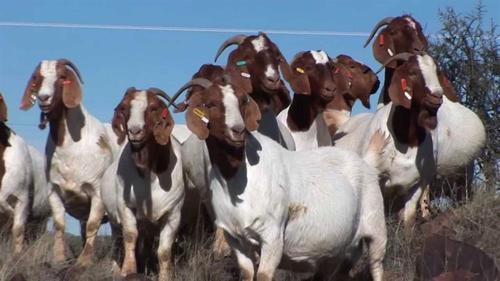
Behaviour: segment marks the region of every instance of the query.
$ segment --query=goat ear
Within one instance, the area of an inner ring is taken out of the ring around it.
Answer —
[[[379,34],[376,39],[373,43],[372,48],[375,59],[380,63],[383,64],[391,57],[395,55],[394,46],[392,38],[384,28]],[[397,66],[397,62],[395,61],[387,65],[386,67],[394,68]]]
[[[188,129],[194,133],[200,140],[204,140],[208,137],[209,133],[208,127],[207,126],[208,124],[204,122],[200,116],[195,114],[194,111],[204,112],[203,113],[205,117],[208,116],[206,110],[196,107],[189,106],[186,115],[186,122]],[[209,119],[205,119],[205,121],[207,120]]]
[[[245,66],[238,66],[230,64],[226,67],[226,73],[228,73],[230,78],[230,83],[234,86],[235,86],[241,91],[247,94],[251,93],[253,90],[251,79],[251,77],[246,77],[249,73],[248,68]]]
[[[117,137],[118,137],[117,142],[120,145],[124,142],[126,134],[125,131],[125,118],[123,114],[120,109],[120,105],[118,105],[115,109],[115,110],[112,121],[112,128]]]
[[[171,134],[174,124],[174,122],[167,108],[165,107],[156,121],[153,128],[153,132],[156,142],[161,145],[165,145],[169,143]]]
[[[2,95],[0,93],[0,121],[2,122],[6,122],[8,118],[8,116],[7,107],[4,99]]]
[[[283,81],[281,83],[281,87],[278,92],[274,95],[272,95],[272,103],[273,111],[276,115],[286,108],[291,104],[291,98],[289,92],[289,91],[286,87]]]
[[[443,89],[444,94],[448,99],[449,100],[453,102],[458,102],[461,100],[460,99],[457,94],[455,89],[451,83],[445,75],[441,72],[439,72],[438,78]]]
[[[39,66],[38,66],[33,73],[30,79],[29,79],[22,98],[21,102],[20,109],[24,110],[28,110],[29,109],[35,104],[36,100],[36,91],[35,86],[36,88],[34,77],[39,70]]]
[[[391,83],[388,90],[390,99],[395,104],[393,105],[401,106],[405,108],[410,109],[411,107],[411,88],[407,84],[408,89],[406,94],[401,84],[406,84],[408,80],[403,77],[397,72],[395,72],[392,78]],[[408,95],[410,95],[410,98],[408,98]],[[402,80],[406,81],[403,83]]]
[[[256,130],[259,126],[259,125],[261,118],[261,113],[257,104],[250,96],[247,96],[248,100],[244,106],[244,116],[245,126],[248,131],[252,131]]]
[[[73,108],[81,104],[82,96],[81,87],[78,79],[73,70],[66,68],[66,80],[63,81],[63,101],[64,105],[68,108]]]

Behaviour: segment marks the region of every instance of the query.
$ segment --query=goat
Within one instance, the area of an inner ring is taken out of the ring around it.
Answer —
[[[385,158],[379,169],[384,178],[381,183],[381,187],[388,200],[393,191],[406,196],[404,209],[401,214],[408,235],[415,220],[416,205],[422,194],[421,187],[426,186],[431,182],[436,172],[435,151],[430,131],[437,127],[437,112],[442,102],[443,89],[437,77],[437,68],[432,57],[426,54],[416,55],[403,53],[394,56],[384,64],[388,65],[395,60],[403,60],[402,64],[396,68],[387,89],[392,102],[380,108],[373,114],[369,113],[359,114],[352,117],[338,129],[336,135],[333,136],[334,145],[338,147],[348,149],[362,154],[369,142],[366,137],[378,129],[390,135],[390,143],[385,149],[384,153]]]
[[[199,85],[205,90],[191,95],[186,115],[187,126],[198,138],[206,143],[209,157],[205,172],[209,179],[209,195],[215,214],[217,225],[225,230],[227,239],[237,258],[243,280],[254,280],[254,249],[260,249],[260,259],[256,280],[272,280],[274,273],[280,262],[307,266],[308,270],[315,271],[324,259],[341,256],[357,247],[361,239],[368,239],[371,271],[374,280],[382,280],[382,262],[385,252],[386,232],[382,198],[378,185],[376,170],[367,165],[357,154],[331,147],[303,152],[288,151],[270,138],[254,131],[259,126],[260,112],[257,103],[243,91],[237,81],[220,85],[199,77],[187,83],[180,90]],[[373,152],[378,153],[380,143]]]
[[[3,96],[0,95],[0,184],[0,211],[4,217],[1,224],[5,224],[12,217],[12,223],[11,230],[14,243],[14,254],[20,254],[23,247],[26,223],[29,212],[29,190],[32,179],[32,170],[31,161],[27,145],[22,138],[15,134],[5,123],[7,120],[7,108]]]
[[[354,102],[358,99],[362,102],[363,106],[370,109],[370,95],[374,94],[378,89],[380,83],[375,73],[367,66],[357,61],[346,55],[339,55],[332,61],[334,68],[334,73],[339,75],[335,76],[336,92],[332,101],[326,104],[323,114],[326,124],[328,127],[330,135],[335,135],[336,130],[350,118]]]
[[[308,80],[309,87],[300,92],[292,87],[295,93],[293,97],[292,104],[278,115],[277,119],[283,123],[288,129],[293,137],[297,151],[315,148],[322,146],[332,146],[331,137],[329,133],[327,125],[323,117],[323,112],[327,103],[331,102],[334,98],[334,94],[336,90],[335,76],[340,75],[332,72],[332,61],[324,51],[309,51],[296,54],[291,64],[291,70],[306,76]]]
[[[29,80],[21,102],[21,109],[27,110],[37,101],[42,112],[40,128],[44,129],[48,122],[50,129],[45,151],[47,159],[46,173],[50,186],[49,201],[54,222],[55,238],[53,250],[55,263],[65,261],[65,248],[64,244],[65,228],[65,215],[66,211],[81,222],[84,246],[77,260],[77,266],[85,266],[91,263],[94,244],[98,229],[104,216],[104,208],[100,195],[100,180],[105,170],[112,162],[113,158],[114,144],[110,143],[108,132],[105,126],[87,111],[82,104],[81,76],[75,65],[67,59],[44,60],[37,66]]]
[[[181,210],[184,200],[184,185],[182,171],[181,145],[171,135],[174,123],[167,106],[160,98],[172,101],[161,89],[151,88],[143,91],[130,87],[126,92],[123,98],[115,110],[112,124],[120,144],[125,141],[125,135],[128,140],[119,157],[106,171],[102,179],[101,196],[111,221],[116,226],[121,225],[124,241],[124,249],[125,255],[121,272],[124,277],[137,271],[137,265],[135,255],[138,236],[152,235],[153,231],[149,228],[141,229],[138,225],[147,224],[153,224],[159,228],[159,243],[157,254],[159,265],[159,280],[169,280],[173,279],[172,246],[181,220]]]
[[[484,126],[480,118],[473,112],[459,103],[460,99],[457,95],[452,85],[443,72],[438,71],[438,78],[444,90],[443,104],[437,114],[438,126],[431,132],[437,151],[437,175],[448,176],[452,175],[461,168],[472,165],[472,160],[478,155],[485,143],[486,135]],[[414,53],[428,50],[428,43],[419,22],[407,15],[382,19],[375,27],[371,33],[365,45],[366,47],[380,27],[387,25],[377,36],[377,40],[373,44],[373,52],[375,57],[379,62],[383,63],[390,57],[396,54],[404,52]],[[391,63],[385,69],[386,82],[379,99],[379,104],[387,104],[390,100],[386,89],[394,71],[395,63]],[[421,203],[424,217],[429,217],[428,206],[429,186],[424,189],[424,196]],[[465,130],[468,134],[462,134]]]
[[[289,150],[295,150],[295,145],[292,137],[284,125],[280,122],[276,120],[276,115],[290,104],[289,92],[284,83],[280,78],[279,68],[281,68],[286,61],[276,44],[271,41],[266,34],[261,32],[257,35],[252,36],[238,35],[232,37],[225,41],[220,47],[216,55],[215,61],[227,47],[236,44],[238,47],[229,54],[226,68],[233,67],[244,67],[248,69],[248,73],[242,71],[242,75],[250,79],[252,88],[251,97],[258,103],[262,118],[258,131],[276,141]]]

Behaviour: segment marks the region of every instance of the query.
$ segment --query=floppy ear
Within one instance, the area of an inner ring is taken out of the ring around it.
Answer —
[[[0,121],[2,122],[6,122],[8,118],[7,111],[7,107],[4,99],[2,95],[0,93]]]
[[[187,111],[186,114],[186,122],[188,129],[194,133],[200,140],[204,140],[208,137],[209,133],[209,131],[206,123],[198,116],[194,113],[194,109],[199,110],[206,116],[208,116],[207,112],[203,109],[198,107],[193,107],[189,106]]]
[[[412,96],[411,89],[411,85],[407,84],[409,81],[409,79],[406,79],[399,74],[400,73],[396,71],[393,76],[388,90],[390,99],[395,105],[404,107],[408,109],[412,108],[411,107],[411,99],[408,99],[403,89],[403,85],[406,85],[408,90],[407,90],[410,97]],[[407,82],[403,82],[403,80],[405,81]]]
[[[376,38],[373,43],[372,48],[375,59],[380,63],[383,64],[391,57],[395,55],[394,46],[392,38],[386,30],[387,29],[383,29]],[[397,62],[395,61],[387,65],[386,67],[393,68],[397,67]]]
[[[226,68],[226,73],[229,74],[230,79],[230,83],[246,94],[252,93],[253,89],[251,79],[251,77],[245,77],[249,72],[247,67],[245,66],[238,66],[230,64],[228,64]]]
[[[34,78],[39,69],[40,66],[37,66],[37,67],[29,79],[25,89],[24,92],[21,102],[20,109],[24,110],[28,110],[29,109],[34,105],[36,101],[36,97],[37,93],[36,94],[37,86],[34,79]]]
[[[121,145],[124,142],[126,134],[125,132],[126,128],[125,125],[125,118],[119,107],[121,105],[119,105],[115,108],[112,123],[112,128],[114,132],[118,138],[117,143]]]
[[[438,76],[438,78],[443,89],[444,94],[448,99],[449,100],[453,102],[459,102],[460,100],[455,90],[455,89],[444,73],[440,72]]]
[[[161,145],[165,145],[169,143],[172,130],[174,126],[174,122],[167,108],[165,107],[162,111],[160,115],[158,116],[153,128],[153,134],[157,143]]]
[[[73,108],[77,106],[81,103],[82,98],[81,87],[77,77],[73,71],[67,68],[66,69],[66,80],[63,81],[63,101],[64,105],[68,108]]]
[[[257,104],[251,97],[247,95],[247,99],[248,99],[244,106],[244,116],[245,126],[248,131],[252,131],[256,130],[259,126],[259,125],[261,118],[261,113]]]

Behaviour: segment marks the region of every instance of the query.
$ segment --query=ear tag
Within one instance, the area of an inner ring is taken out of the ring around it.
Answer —
[[[406,79],[401,79],[401,87],[404,93],[405,97],[409,100],[413,99],[412,98],[411,94],[410,93],[408,88]]]
[[[247,64],[248,63],[244,60],[240,60],[242,61],[237,61],[236,64],[238,66],[243,66]]]
[[[296,71],[302,74],[306,73],[305,72],[304,69],[303,69],[299,67],[298,68],[297,66]]]
[[[34,93],[36,92],[32,92],[32,94],[30,96],[30,101],[32,105],[35,104],[36,100],[36,95]]]
[[[161,113],[161,117],[164,119],[166,119],[168,116],[168,110],[165,108],[164,108]]]
[[[394,55],[393,51],[389,48],[388,47],[387,52],[391,57]]]
[[[63,85],[68,85],[72,83],[72,81],[70,80],[64,80],[63,83]]]
[[[241,76],[245,78],[249,78],[252,76],[248,73],[243,72],[242,71]]]
[[[37,86],[37,84],[36,83],[32,83],[32,85],[31,85],[33,88]]]
[[[194,110],[193,108],[193,113],[198,117],[206,124],[210,123],[209,122],[209,119],[205,117],[205,115],[203,111],[197,108],[195,108]]]
[[[379,42],[378,42],[380,46],[384,45],[384,35],[382,34],[380,34],[379,38]]]

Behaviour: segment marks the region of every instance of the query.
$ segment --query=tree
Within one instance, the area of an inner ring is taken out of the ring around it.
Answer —
[[[487,135],[486,146],[477,162],[477,170],[482,178],[486,180],[487,186],[494,188],[500,185],[499,180],[500,122],[500,67],[499,48],[500,36],[497,31],[497,26],[492,20],[487,26],[484,22],[485,8],[480,1],[473,11],[465,15],[458,14],[452,7],[438,12],[443,26],[438,35],[432,40],[430,49],[431,53],[454,86],[463,104],[478,114],[485,126]]]

